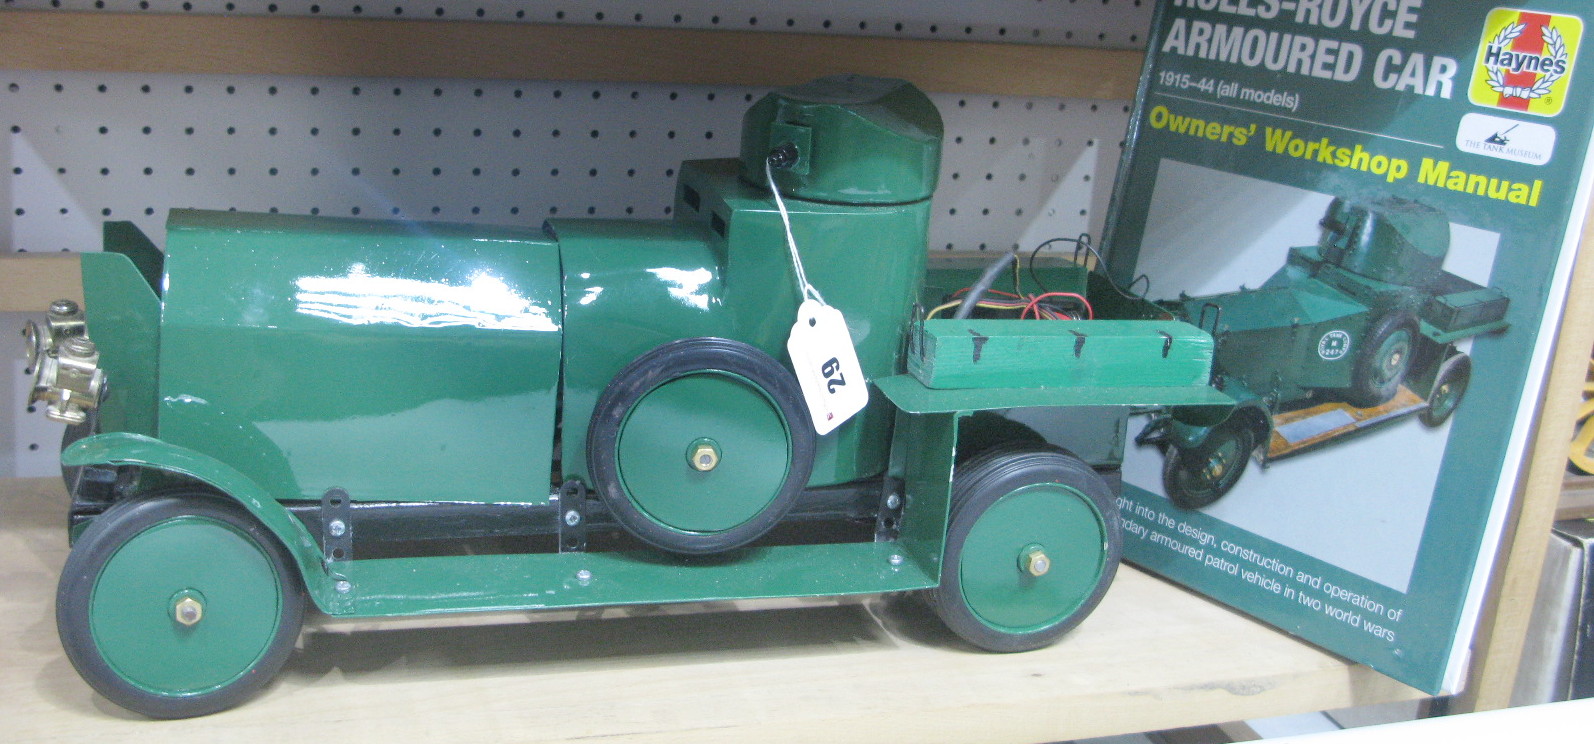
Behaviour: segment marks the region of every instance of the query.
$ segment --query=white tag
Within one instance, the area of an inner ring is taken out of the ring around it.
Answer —
[[[829,433],[865,407],[868,401],[868,388],[843,316],[839,310],[812,299],[805,299],[799,307],[797,321],[792,328],[787,347],[816,431],[821,435]]]

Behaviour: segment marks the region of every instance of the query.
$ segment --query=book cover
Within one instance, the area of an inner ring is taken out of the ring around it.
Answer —
[[[1218,342],[1214,381],[1239,403],[1225,422],[1190,421],[1166,411],[1136,419],[1123,469],[1126,558],[1431,694],[1458,692],[1465,674],[1468,650],[1553,342],[1589,188],[1588,156],[1594,87],[1586,3],[1563,0],[1515,2],[1391,0],[1167,0],[1157,9],[1105,243],[1109,271],[1122,288],[1161,301],[1170,313],[1212,331]]]

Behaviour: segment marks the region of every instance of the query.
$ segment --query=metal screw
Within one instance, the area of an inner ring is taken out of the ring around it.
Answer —
[[[894,492],[888,495],[885,502],[887,509],[894,510],[900,507],[902,503],[901,496]]]
[[[78,314],[80,309],[77,303],[69,299],[59,299],[52,302],[49,308],[49,314],[59,316],[72,316]]]
[[[714,470],[717,466],[721,456],[717,444],[708,438],[700,438],[692,443],[688,456],[688,460],[691,467],[700,472],[706,472]]]
[[[1023,568],[1031,575],[1037,577],[1045,575],[1050,569],[1050,559],[1040,547],[1033,547],[1025,551],[1022,562]]]
[[[344,521],[334,519],[327,525],[328,533],[334,537],[341,537],[347,533],[347,526]]]
[[[86,337],[76,336],[66,339],[61,345],[62,350],[74,356],[83,357],[90,357],[96,353],[96,348],[94,343]]]
[[[888,560],[892,566],[900,566],[905,560],[901,554],[892,554]]]
[[[192,596],[185,596],[174,604],[174,618],[180,624],[191,627],[196,624],[202,619],[204,611],[203,605]]]
[[[335,589],[338,594],[348,594],[352,589],[352,583],[347,580],[338,580],[335,584]]]
[[[581,521],[581,516],[579,512],[575,510],[568,510],[564,516],[564,520],[567,525],[573,527],[578,525]]]
[[[575,575],[578,582],[584,584],[589,583],[592,578],[592,572],[586,569],[582,569],[577,571]]]

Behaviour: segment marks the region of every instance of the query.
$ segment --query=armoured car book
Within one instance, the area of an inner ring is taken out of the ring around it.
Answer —
[[[1594,63],[1581,48],[1590,23],[1588,4],[1566,0],[1515,2],[1164,0],[1155,17],[1103,252],[1117,285],[1214,334],[1214,383],[1237,402],[1223,423],[1182,420],[1177,411],[1154,411],[1130,421],[1121,500],[1125,558],[1429,693],[1452,694],[1463,685],[1469,646],[1561,311],[1590,185],[1589,144],[1594,105]]]

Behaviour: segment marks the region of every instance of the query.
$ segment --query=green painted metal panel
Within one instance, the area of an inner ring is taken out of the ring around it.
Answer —
[[[904,81],[846,75],[827,77],[806,84],[779,89],[755,103],[743,119],[741,173],[748,182],[764,183],[765,160],[773,149],[787,143],[796,147],[796,160],[792,165],[775,171],[775,179],[784,194],[803,199],[840,203],[904,203],[928,199],[937,184],[943,128],[939,112],[923,93]]]
[[[747,548],[723,555],[693,559],[666,557],[654,552],[574,553],[458,556],[364,560],[351,565],[353,608],[341,615],[369,617],[494,610],[542,609],[781,597],[824,596],[916,590],[933,586],[938,580],[911,561],[892,562],[892,556],[903,554],[900,546],[887,542]]]
[[[576,478],[592,484],[586,461],[587,433],[597,399],[616,374],[636,357],[677,338],[700,336],[730,337],[736,334],[730,314],[723,309],[723,261],[699,226],[665,221],[553,220],[548,224],[558,239],[564,274],[565,333],[570,340],[564,351],[564,379],[561,443],[562,478]]]
[[[119,253],[128,257],[133,263],[150,288],[158,295],[162,292],[162,281],[164,270],[164,256],[151,240],[139,229],[135,223],[122,221],[108,221],[103,226],[103,251]]]
[[[905,499],[899,537],[908,559],[939,584],[943,562],[950,516],[952,479],[954,474],[961,413],[936,413],[921,415],[898,413],[896,420],[889,473],[902,484]]]
[[[308,592],[323,611],[333,612],[341,607],[344,598],[334,592],[331,581],[322,567],[320,548],[305,526],[276,501],[274,496],[239,470],[206,454],[138,434],[115,432],[88,437],[69,446],[62,454],[62,463],[72,466],[101,465],[135,466],[178,475],[208,484],[244,507],[281,541],[296,561]]]
[[[1189,324],[1176,321],[1053,321],[932,319],[924,322],[908,354],[908,371],[930,388],[979,388],[1206,385],[1214,356],[1212,338]]]
[[[683,163],[673,222],[621,222],[602,220],[550,220],[563,254],[567,310],[562,465],[564,476],[591,482],[586,465],[586,433],[598,396],[625,364],[658,345],[683,337],[718,336],[748,343],[790,366],[785,346],[799,303],[795,275],[780,217],[767,191],[740,180],[735,159]],[[855,206],[788,199],[793,229],[808,277],[828,303],[844,312],[863,372],[870,379],[896,374],[901,368],[901,343],[923,275],[929,202],[878,206]],[[892,414],[887,404],[878,401],[819,441],[810,485],[829,485],[877,475],[884,469]]]
[[[318,498],[328,488],[342,487],[358,500],[524,501],[545,499],[547,481],[539,475],[552,454],[562,323],[558,251],[541,233],[522,229],[174,210],[168,226],[167,279],[160,359],[160,438],[230,463],[278,498]],[[530,477],[505,478],[505,468],[528,468]]]
[[[908,413],[935,413],[1057,406],[1170,406],[1199,407],[1226,410],[1233,408],[1233,399],[1207,385],[1119,387],[1110,386],[1038,388],[998,388],[930,389],[910,375],[904,374],[874,381],[877,388],[896,406]]]
[[[113,252],[82,254],[81,269],[85,300],[84,309],[89,335],[100,351],[100,365],[107,381],[106,394],[99,413],[101,431],[124,431],[153,436],[157,430],[158,360],[161,308],[160,301],[128,256]]]

